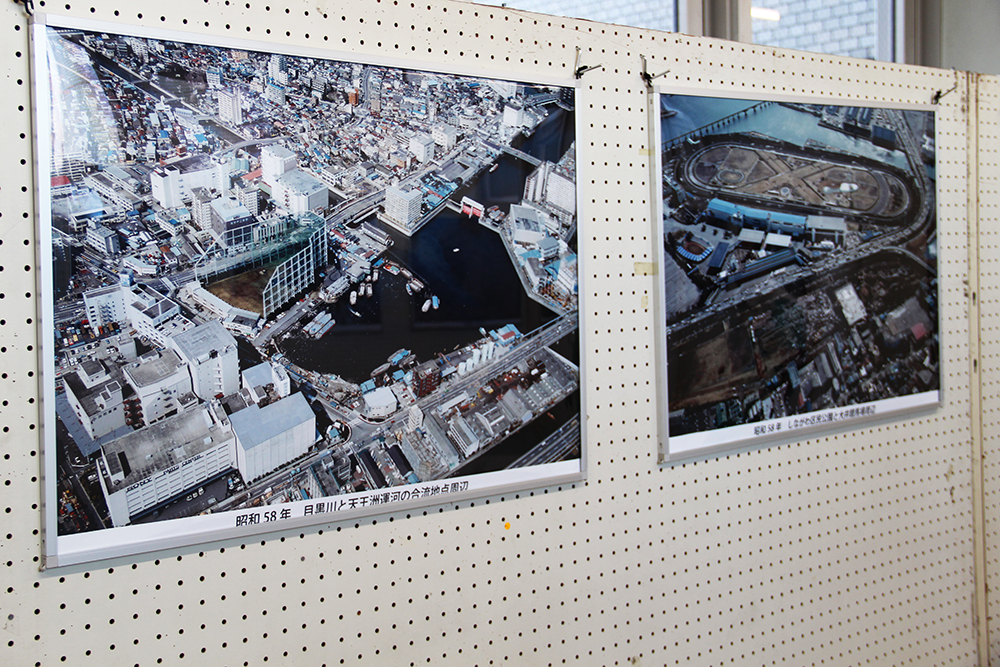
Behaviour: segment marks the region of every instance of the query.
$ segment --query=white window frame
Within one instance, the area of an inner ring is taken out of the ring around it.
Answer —
[[[875,52],[877,60],[940,67],[941,0],[877,0],[878,31]],[[753,39],[750,14],[751,0],[677,0],[677,22],[679,32],[751,43]]]

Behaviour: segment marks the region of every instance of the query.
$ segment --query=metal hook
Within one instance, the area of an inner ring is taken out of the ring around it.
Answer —
[[[956,76],[956,84],[949,89],[945,91],[939,90],[934,93],[932,97],[932,104],[938,104],[943,97],[949,94],[957,89],[959,83]],[[952,72],[956,72],[954,68],[952,68]]]
[[[15,4],[23,4],[25,12],[29,17],[34,16],[34,5],[33,0],[14,0]]]
[[[940,102],[941,98],[947,95],[957,89],[958,84],[956,83],[955,85],[946,91],[942,91],[940,90],[936,91],[932,97],[932,104],[937,104]]]
[[[574,70],[574,75],[576,79],[580,79],[586,72],[599,68],[604,69],[602,64],[591,66],[581,66],[580,62],[581,50],[579,46],[576,47],[576,54]]]
[[[661,77],[670,72],[669,69],[657,74],[650,74],[647,69],[647,63],[644,55],[640,54],[642,65],[642,71],[640,75],[647,87],[651,88],[654,79]]]

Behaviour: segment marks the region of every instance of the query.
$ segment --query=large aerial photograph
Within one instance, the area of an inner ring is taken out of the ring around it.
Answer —
[[[527,482],[540,486],[581,470],[574,92],[572,88],[135,36],[90,29],[42,26],[35,34],[40,145],[41,219],[52,283],[43,286],[51,327],[47,432],[49,540],[96,554],[117,553],[135,542],[231,529],[280,528],[283,520],[333,518],[342,510],[390,511],[394,503],[420,498],[439,502]]]
[[[938,404],[940,379],[935,188],[935,120],[933,112],[920,109],[894,109],[801,102],[748,100],[662,93],[659,97],[662,181],[663,296],[661,300],[666,342],[665,365],[668,424],[665,459],[733,446],[741,442],[786,436],[803,427],[828,427]]]

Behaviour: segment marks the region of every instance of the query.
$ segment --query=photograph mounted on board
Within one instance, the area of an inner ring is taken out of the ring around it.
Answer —
[[[514,81],[329,57],[329,53],[275,53],[256,43],[194,41],[190,36],[49,18],[34,26],[42,271],[43,378],[45,397],[46,565],[55,566],[219,539],[582,479],[574,89],[563,84]]]
[[[662,197],[662,264],[660,386],[665,399],[661,461],[684,460],[766,440],[789,438],[822,428],[849,428],[856,422],[938,405],[941,388],[936,232],[935,115],[928,107],[878,108],[799,101],[749,100],[660,92],[658,106]]]

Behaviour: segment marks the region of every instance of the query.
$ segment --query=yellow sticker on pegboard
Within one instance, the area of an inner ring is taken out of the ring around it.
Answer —
[[[634,262],[634,275],[656,275],[657,271],[655,262]]]

